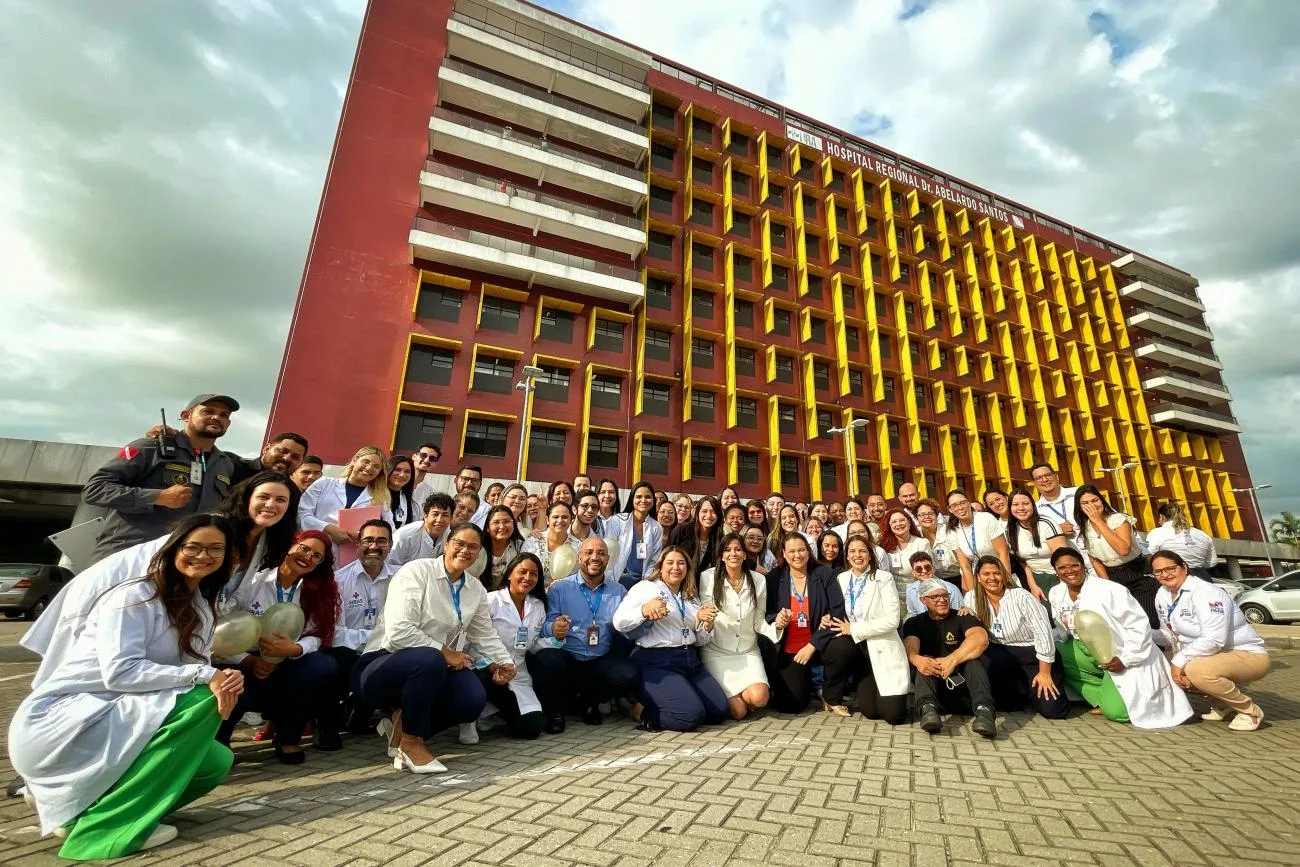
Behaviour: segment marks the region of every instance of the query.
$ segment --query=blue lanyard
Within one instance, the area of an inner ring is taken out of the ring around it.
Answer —
[[[976,555],[977,551],[977,533],[973,515],[969,535],[967,537],[966,529],[961,527],[963,537],[968,539],[970,546],[970,553],[972,557]]]
[[[459,582],[454,582],[448,579],[449,587],[455,612],[457,617],[458,623],[463,623],[460,597],[465,585],[466,579],[463,575]]]
[[[1179,592],[1173,599],[1166,612],[1166,623],[1172,627],[1172,616],[1178,605],[1184,590],[1180,588]]]
[[[302,580],[301,578],[296,581],[289,590],[287,594],[287,598],[282,586],[277,577],[275,584],[277,602],[281,603],[294,601],[297,592]]]
[[[791,594],[798,605],[803,605],[807,594],[807,583],[805,585],[805,593],[801,595],[795,588],[793,576],[791,576],[790,585]],[[807,582],[807,577],[804,581]]]
[[[1040,504],[1059,517],[1062,522],[1068,522],[1067,509],[1063,504],[1059,509],[1055,504],[1045,503],[1040,500]]]
[[[585,582],[580,582],[579,588],[590,611],[594,623],[599,611],[605,587],[603,583],[596,591],[594,597],[594,605],[590,593],[590,591]]]
[[[675,595],[670,591],[668,591],[671,598],[676,602],[682,622],[686,623],[686,603],[684,597],[680,594]]]
[[[849,613],[852,614],[855,608],[857,596],[857,590],[865,588],[867,577],[864,575],[856,589],[854,580],[851,575],[849,582]]]

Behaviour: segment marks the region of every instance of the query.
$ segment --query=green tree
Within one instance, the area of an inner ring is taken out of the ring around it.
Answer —
[[[1295,545],[1300,544],[1300,518],[1290,511],[1282,511],[1280,517],[1269,521],[1269,528],[1271,532],[1273,541],[1283,544]]]

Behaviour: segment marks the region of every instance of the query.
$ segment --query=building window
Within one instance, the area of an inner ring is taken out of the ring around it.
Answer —
[[[463,447],[466,455],[480,456],[501,458],[505,457],[507,448],[508,426],[505,422],[471,419],[467,423]]]
[[[823,278],[820,275],[812,274],[807,275],[807,297],[818,301],[822,301],[824,284]]]
[[[891,471],[891,476],[895,490],[899,488],[908,481],[906,470],[900,469],[895,469]]]
[[[565,453],[567,437],[566,430],[542,427],[535,425],[530,428],[528,460],[530,464],[561,465],[565,464]]]
[[[624,337],[625,327],[623,323],[612,320],[597,318],[594,329],[594,347],[603,350],[618,353],[624,352]]]
[[[766,156],[768,165],[770,169],[782,170],[785,164],[785,157],[784,150],[776,145],[767,145],[766,150]]]
[[[900,263],[899,267],[900,271],[898,280],[895,282],[902,283],[909,283],[911,276],[911,266],[907,263]]]
[[[789,283],[789,268],[779,265],[774,265],[772,269],[772,288],[779,290],[784,290],[788,289]]]
[[[845,330],[846,340],[846,349],[855,352],[861,349],[860,338],[860,332],[858,326],[846,326]]]
[[[753,278],[753,270],[754,260],[750,257],[738,254],[733,257],[733,275],[735,280],[747,282],[752,282]]]
[[[712,423],[715,419],[715,396],[713,392],[693,389],[691,398],[692,414],[692,420]]]
[[[773,308],[773,333],[784,336],[788,336],[791,334],[792,322],[792,315],[790,311],[783,308]]]
[[[641,471],[643,475],[667,475],[668,471],[669,451],[669,445],[665,442],[643,439],[641,446]]]
[[[928,408],[927,386],[923,383],[914,383],[914,393],[916,405],[918,410]]]
[[[653,125],[657,128],[671,130],[675,130],[675,123],[676,109],[657,103],[653,104]]]
[[[877,220],[873,217],[868,216],[866,223],[866,228],[864,236],[872,238],[878,238],[879,224]],[[870,200],[869,194],[865,199]]]
[[[737,481],[741,483],[756,484],[760,481],[759,455],[754,452],[740,450],[737,454]]]
[[[830,369],[828,364],[823,362],[815,362],[813,366],[813,372],[814,388],[818,390],[830,389]]]
[[[653,212],[671,215],[674,209],[674,191],[667,189],[658,187],[652,185],[650,189],[650,210]]]
[[[675,160],[675,151],[673,148],[662,144],[656,143],[652,145],[651,158],[652,168],[669,175],[673,172]]]
[[[712,341],[706,339],[692,338],[692,366],[704,369],[714,369],[714,345]]]
[[[673,299],[673,283],[659,278],[651,277],[646,280],[646,302],[647,306],[658,309],[671,310]]]
[[[482,298],[482,306],[480,318],[480,329],[516,334],[522,310],[522,306],[519,302],[488,295]]]
[[[936,306],[933,310],[933,330],[942,330],[944,326],[944,309]]]
[[[837,469],[834,462],[827,460],[819,461],[820,480],[823,496],[828,497],[837,489]]]
[[[816,415],[816,437],[826,437],[831,435],[828,432],[831,428],[836,426],[834,422],[833,413],[827,410],[817,410]]]
[[[931,452],[932,445],[931,440],[931,432],[929,428],[925,427],[921,427],[919,431],[919,435],[921,451],[925,453]]]
[[[669,416],[671,389],[669,384],[646,381],[643,385],[642,404],[642,412],[649,415],[664,416]]]
[[[745,397],[736,397],[736,427],[756,430],[758,426],[758,416],[757,399]]]
[[[937,351],[937,368],[940,370],[947,370],[949,359],[947,348],[940,347]]]
[[[730,153],[744,157],[748,157],[750,140],[748,136],[732,130],[727,148]]]
[[[692,137],[711,144],[715,127],[708,120],[698,117],[692,117]]]
[[[867,492],[874,491],[873,479],[870,464],[858,463],[857,469],[858,487],[858,491]]]
[[[892,358],[892,340],[889,334],[879,334],[879,353],[881,359],[888,359]]]
[[[417,308],[417,318],[431,319],[440,321],[455,322],[459,321],[464,295],[462,291],[439,285],[426,283],[421,286]]]
[[[692,204],[692,208],[691,223],[708,227],[712,227],[714,215],[714,207],[712,203],[699,199],[693,199]]]
[[[815,317],[809,317],[809,336],[807,342],[818,345],[824,345],[826,342],[826,320]]]
[[[784,208],[785,200],[785,188],[781,185],[769,183],[768,196],[765,203],[771,207],[779,209]]]
[[[699,289],[694,289],[692,296],[692,315],[697,318],[709,319],[710,321],[714,316],[714,293]]]
[[[798,432],[798,428],[797,409],[794,405],[785,403],[778,403],[778,425],[779,433],[784,434],[794,434]]]
[[[440,445],[444,435],[446,418],[442,416],[403,410],[399,414],[397,431],[394,447],[395,451],[414,452],[423,443],[429,442]]]
[[[655,258],[669,260],[673,259],[673,248],[674,236],[663,232],[650,231],[648,237],[648,255]]]
[[[600,375],[593,375],[591,389],[591,403],[593,407],[597,407],[618,410],[621,405],[621,392],[622,380],[616,377]]]
[[[480,354],[475,361],[473,380],[473,388],[487,392],[508,394],[514,390],[514,376],[515,364],[513,360],[492,357]]]
[[[846,177],[845,173],[838,169],[832,168],[832,186],[839,189],[843,189],[845,187]]]
[[[647,327],[645,331],[644,352],[645,357],[666,361],[671,361],[672,336],[671,332],[655,328]]]
[[[574,322],[574,317],[573,313],[550,306],[543,305],[539,333],[539,339],[550,340],[568,344],[572,343]]]
[[[620,440],[619,436],[591,433],[588,437],[587,460],[588,467],[612,468],[619,468],[619,450]]]
[[[794,359],[789,356],[781,355],[775,356],[775,375],[776,381],[787,383],[794,383]]]
[[[752,182],[749,176],[745,173],[732,171],[733,197],[741,197],[748,198],[751,194]]]
[[[713,182],[713,164],[706,160],[697,157],[692,160],[692,177],[694,182],[704,185],[711,186]]]
[[[716,448],[712,446],[694,444],[691,450],[691,472],[692,478],[714,478],[716,473]]]
[[[905,317],[909,326],[913,327],[917,324],[916,313],[916,306],[914,302],[910,301],[905,301]]]
[[[787,229],[783,224],[771,223],[770,228],[771,247],[785,249],[787,242]]]
[[[747,376],[752,377],[756,375],[756,354],[754,349],[746,347],[737,346],[735,350],[735,358],[736,374],[739,376]]]
[[[889,376],[884,376],[882,380],[883,384],[883,401],[892,402],[895,400],[895,381],[893,377]]]
[[[752,328],[754,325],[754,318],[755,308],[753,303],[747,300],[741,299],[736,299],[734,307],[734,319],[736,327]]]
[[[731,233],[745,239],[750,239],[752,236],[752,219],[750,215],[746,213],[738,211],[733,211],[733,222]]]
[[[543,400],[564,403],[568,401],[571,382],[571,371],[565,368],[548,365],[541,365],[542,374],[535,380],[535,394],[538,400]]]
[[[864,396],[864,376],[862,370],[850,369],[848,373],[849,385],[849,390],[851,395],[859,397]]]
[[[692,248],[693,267],[697,270],[708,272],[712,272],[714,268],[714,251],[712,247],[706,245],[695,243]]]
[[[801,476],[799,459],[791,456],[782,456],[780,463],[780,469],[781,483],[783,487],[798,487],[801,482]]]
[[[431,347],[416,344],[411,346],[406,371],[406,380],[437,385],[449,385],[454,361],[454,353],[450,350],[437,347]]]
[[[805,219],[815,220],[818,215],[818,203],[817,199],[805,193],[802,199],[802,208]]]
[[[920,348],[916,341],[908,341],[908,354],[913,366],[918,368],[920,360]]]
[[[901,436],[899,423],[895,421],[891,421],[887,423],[887,434],[889,447],[892,449],[899,449],[901,446]]]
[[[816,166],[815,162],[811,159],[803,159],[800,163],[800,167],[794,176],[801,180],[810,181],[813,179]]]

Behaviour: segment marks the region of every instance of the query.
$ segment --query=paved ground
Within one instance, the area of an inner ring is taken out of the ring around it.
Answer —
[[[1085,715],[1054,723],[1015,714],[999,718],[1002,736],[992,743],[970,734],[968,720],[951,720],[940,735],[814,713],[765,717],[686,735],[640,733],[624,722],[572,727],[562,736],[522,744],[489,735],[475,748],[462,747],[444,737],[436,742],[453,773],[436,779],[392,771],[374,736],[352,741],[338,754],[313,753],[303,768],[282,767],[259,744],[237,744],[238,761],[227,784],[177,817],[181,838],[132,864],[275,865],[559,864],[838,865],[1057,864],[1080,865],[1300,865],[1300,652],[1276,652],[1274,672],[1253,691],[1268,715],[1265,727],[1253,734],[1230,734],[1223,724],[1194,723],[1167,732],[1144,732]],[[53,843],[35,839],[33,815],[18,798],[0,802],[0,864],[58,864]],[[0,662],[0,728],[25,692],[31,663]]]

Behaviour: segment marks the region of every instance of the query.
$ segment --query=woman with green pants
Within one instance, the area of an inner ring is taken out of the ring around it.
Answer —
[[[58,658],[43,666],[30,694],[18,707],[9,730],[10,761],[23,776],[38,813],[42,832],[66,838],[59,855],[74,860],[117,858],[167,842],[177,836],[174,826],[159,824],[162,817],[207,793],[224,778],[234,760],[228,748],[213,740],[222,717],[230,712],[244,685],[240,671],[214,669],[209,663],[217,597],[228,578],[236,541],[229,518],[204,513],[185,518],[150,563],[145,574],[125,576],[96,600],[83,629]]]

